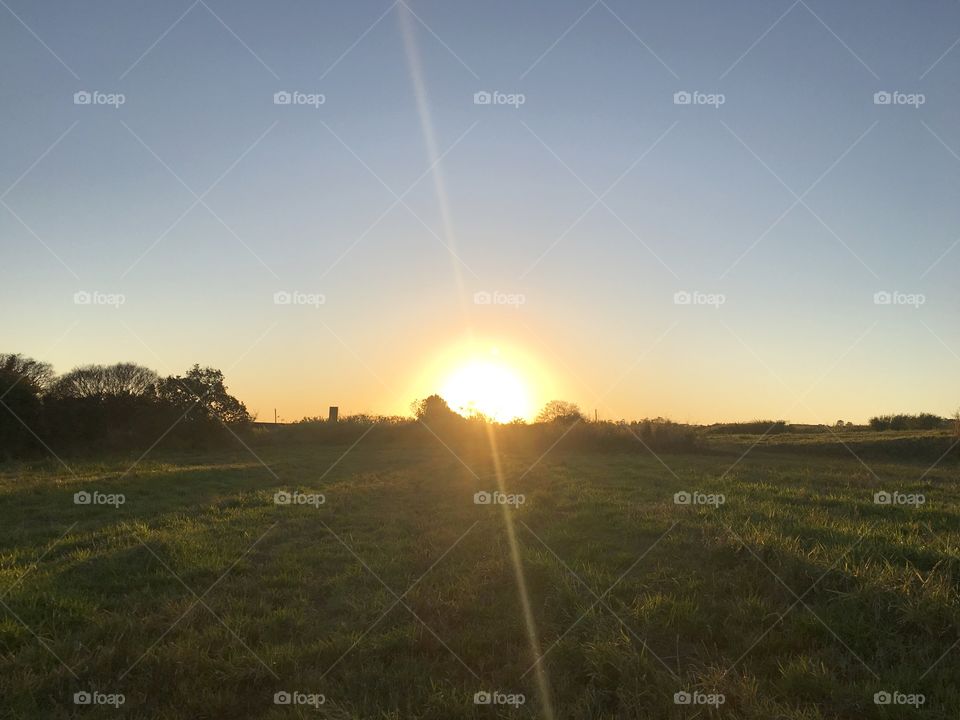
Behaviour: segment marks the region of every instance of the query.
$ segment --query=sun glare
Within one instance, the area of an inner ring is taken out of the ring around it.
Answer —
[[[466,415],[480,413],[499,422],[507,422],[515,418],[529,418],[532,411],[530,392],[517,370],[493,358],[473,360],[452,372],[443,384],[440,394],[456,412]]]

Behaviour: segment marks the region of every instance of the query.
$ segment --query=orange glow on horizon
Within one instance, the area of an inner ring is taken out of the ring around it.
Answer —
[[[455,346],[440,355],[423,373],[417,384],[416,397],[423,397],[436,393],[446,400],[452,410],[466,416],[479,413],[499,422],[508,422],[514,419],[532,420],[546,400],[549,374],[541,363],[521,351],[498,344],[469,341]]]

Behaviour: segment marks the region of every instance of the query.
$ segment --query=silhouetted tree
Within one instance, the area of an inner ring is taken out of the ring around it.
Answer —
[[[416,418],[431,426],[451,423],[464,420],[464,418],[453,411],[441,396],[435,394],[421,400],[416,400],[412,403],[411,408]]]
[[[585,417],[579,407],[575,404],[570,402],[559,400],[552,400],[547,403],[537,416],[536,421],[542,423],[554,422],[561,423],[571,423],[585,420]]]
[[[168,444],[201,446],[230,437],[221,424],[237,425],[249,422],[251,418],[244,404],[228,392],[221,370],[196,365],[185,374],[161,379],[153,370],[133,363],[120,363],[108,366],[90,365],[75,368],[60,378],[56,378],[50,365],[15,354],[0,354],[0,459],[21,456],[52,449],[57,454],[70,451],[95,452],[106,450],[148,449],[161,440]]]
[[[20,354],[8,354],[0,353],[0,372],[10,375],[21,377],[32,384],[36,389],[38,394],[45,392],[50,385],[54,377],[52,366],[48,363],[39,361],[24,357]]]
[[[171,376],[160,380],[157,386],[157,394],[160,401],[174,408],[188,423],[209,420],[219,420],[228,424],[237,424],[249,422],[251,418],[244,404],[236,398],[228,393],[224,383],[224,377],[222,371],[212,368],[195,365],[183,376]]]
[[[151,369],[131,363],[119,363],[111,366],[91,365],[75,368],[52,384],[45,402],[48,429],[51,443],[56,446],[80,446],[86,448],[122,448],[138,446],[153,440],[163,432],[164,418],[156,397],[157,374]]]
[[[141,397],[154,394],[159,377],[156,372],[148,368],[131,363],[119,363],[111,366],[91,365],[76,368],[60,378],[52,385],[51,393],[58,397],[87,398],[103,398],[115,396]]]
[[[43,447],[36,438],[43,430],[43,408],[41,396],[49,386],[53,373],[51,365],[17,354],[0,354],[0,457],[11,457]]]

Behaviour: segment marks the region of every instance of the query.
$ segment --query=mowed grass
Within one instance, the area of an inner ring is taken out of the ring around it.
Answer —
[[[474,492],[496,490],[495,466],[484,452],[457,458],[441,444],[419,448],[378,445],[372,435],[344,456],[347,447],[258,448],[262,463],[248,452],[144,461],[127,474],[131,461],[4,466],[0,479],[0,718],[546,718],[535,666],[542,668],[555,718],[956,718],[960,715],[959,492],[956,462],[924,473],[929,464],[895,464],[784,454],[706,455],[551,454],[503,457],[504,490],[526,496],[519,508],[474,504]],[[512,526],[539,649],[532,649],[512,557],[508,523]],[[879,489],[926,494],[920,507],[876,505],[873,496]],[[82,490],[125,494],[122,506],[74,505],[73,494]],[[75,691],[124,694],[122,707],[74,705]],[[874,692],[923,693],[922,707],[875,705]],[[720,507],[674,504],[678,490],[725,494]],[[320,708],[273,704],[278,690],[325,696]],[[675,705],[675,692],[723,693],[720,707]],[[325,494],[323,505],[276,505],[278,490]],[[479,690],[525,695],[523,706],[473,704]]]

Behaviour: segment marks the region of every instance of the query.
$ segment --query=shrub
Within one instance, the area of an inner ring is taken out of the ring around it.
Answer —
[[[894,430],[929,430],[947,427],[950,422],[946,419],[929,413],[921,413],[916,415],[903,414],[875,416],[870,418],[869,423],[870,428],[875,431]]]
[[[791,431],[790,425],[784,420],[756,420],[749,422],[719,424],[710,426],[707,431],[712,434],[739,434],[774,435],[787,433]]]

